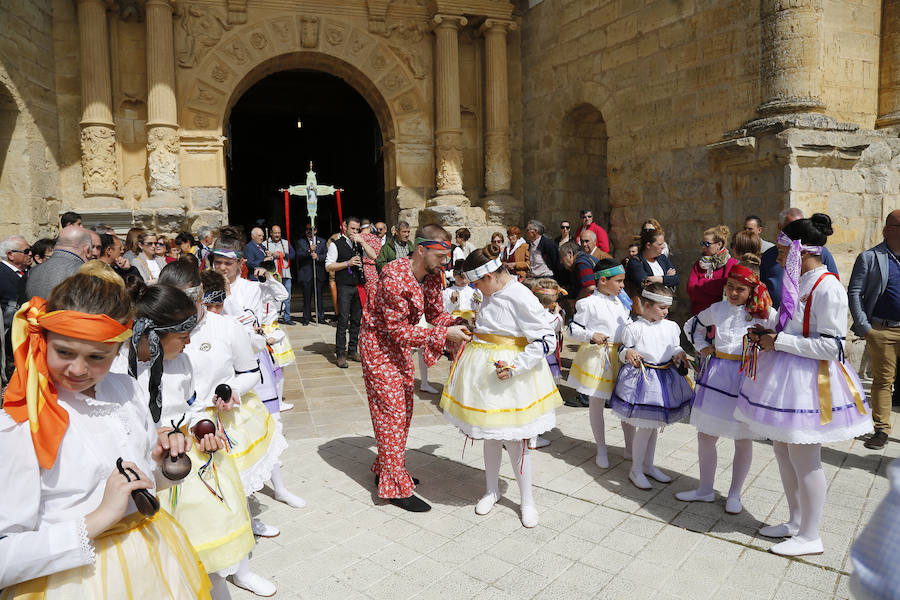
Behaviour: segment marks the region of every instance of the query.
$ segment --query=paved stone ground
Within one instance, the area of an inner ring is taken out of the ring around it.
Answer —
[[[433,505],[431,513],[411,515],[377,499],[369,467],[376,456],[360,367],[340,370],[330,363],[334,334],[333,326],[287,327],[299,359],[286,371],[286,396],[296,407],[282,415],[290,447],[282,458],[288,486],[309,500],[309,507],[295,510],[273,500],[269,488],[256,495],[253,511],[283,531],[279,537],[259,540],[250,562],[254,570],[278,583],[278,598],[454,598],[505,599],[528,598],[691,599],[848,599],[849,546],[889,488],[885,468],[900,452],[900,440],[892,439],[883,453],[866,450],[858,440],[824,447],[823,461],[830,488],[821,531],[826,550],[822,556],[791,560],[767,553],[773,541],[754,535],[761,523],[782,523],[787,514],[771,443],[755,443],[753,465],[743,497],[745,512],[736,516],[724,514],[724,493],[728,489],[733,448],[727,440],[720,443],[717,502],[688,504],[674,499],[675,492],[695,487],[698,475],[695,429],[683,424],[667,427],[658,440],[657,463],[676,479],[649,491],[638,490],[626,479],[630,463],[622,460],[623,440],[619,421],[607,410],[607,438],[612,468],[597,469],[586,409],[564,407],[558,411],[558,427],[546,435],[553,443],[534,454],[535,495],[542,519],[537,529],[523,529],[518,518],[518,490],[506,456],[501,474],[502,501],[487,517],[474,515],[474,505],[484,490],[481,442],[463,449],[463,436],[440,417],[437,395],[418,395],[406,457],[411,472],[421,480],[416,492]],[[431,382],[439,389],[450,365],[444,360],[430,371]],[[254,597],[232,586],[234,599]]]

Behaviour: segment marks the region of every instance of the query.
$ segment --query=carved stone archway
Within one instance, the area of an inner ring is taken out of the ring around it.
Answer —
[[[193,219],[218,224],[225,212],[225,171],[223,127],[235,102],[252,85],[268,75],[284,70],[305,69],[319,70],[341,77],[367,100],[380,124],[384,145],[386,212],[390,219],[413,218],[424,205],[434,182],[432,108],[428,100],[426,75],[411,58],[413,50],[393,46],[352,23],[331,17],[276,15],[244,25],[230,25],[217,8],[188,6],[176,22],[176,52],[179,119],[182,129],[181,169]],[[427,49],[426,37],[412,43]]]

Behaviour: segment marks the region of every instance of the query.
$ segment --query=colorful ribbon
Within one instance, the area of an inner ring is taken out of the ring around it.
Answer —
[[[792,240],[782,231],[775,242],[780,246],[787,246],[789,250],[785,261],[782,279],[782,296],[778,314],[779,318],[775,331],[781,332],[787,323],[791,319],[798,304],[799,292],[799,283],[801,267],[801,255],[803,251],[816,255],[822,255],[822,246],[806,246],[799,240]]]
[[[619,274],[624,274],[626,269],[621,265],[616,265],[616,266],[601,270],[594,273],[594,278],[598,279],[602,277],[605,278],[609,278]]]
[[[729,273],[729,277],[750,288],[751,293],[745,305],[745,309],[751,316],[761,319],[766,319],[773,304],[771,297],[765,284],[761,282],[759,275],[755,273],[750,269],[739,264],[734,266]]]
[[[428,249],[441,250],[451,250],[451,244],[445,241],[431,240],[419,237],[415,237],[415,243]]]

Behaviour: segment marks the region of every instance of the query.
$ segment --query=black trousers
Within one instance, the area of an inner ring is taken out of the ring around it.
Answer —
[[[357,351],[362,309],[358,290],[356,286],[339,286],[337,288],[337,296],[339,312],[337,323],[335,347],[336,356],[341,357],[348,353],[353,353]],[[346,336],[349,323],[349,346],[347,343]]]
[[[298,282],[302,285],[303,303],[304,307],[303,312],[303,319],[307,322],[311,320],[311,303],[314,285],[312,278],[311,280]],[[323,287],[328,286],[328,277],[317,279],[315,283],[315,303],[317,314],[317,319],[320,324],[324,321],[325,313],[322,299]]]

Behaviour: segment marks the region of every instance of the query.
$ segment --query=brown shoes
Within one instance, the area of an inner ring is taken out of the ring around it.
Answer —
[[[884,448],[888,440],[888,434],[882,430],[877,430],[864,444],[864,448],[878,450]]]
[[[357,352],[351,352],[348,357],[351,360],[355,362],[361,362],[361,358],[359,353]]]
[[[349,364],[348,366],[347,359],[343,356],[338,356],[336,360],[336,363],[337,367],[344,369],[348,368]]]

